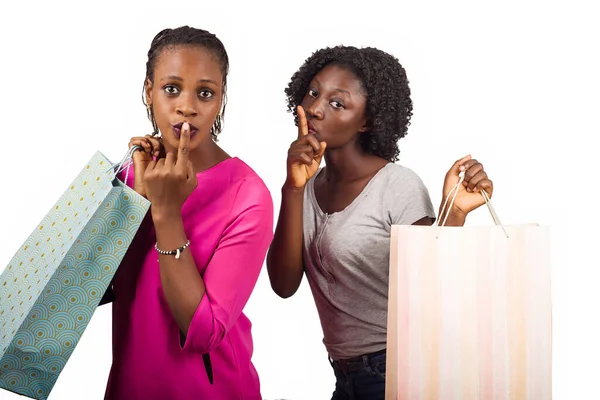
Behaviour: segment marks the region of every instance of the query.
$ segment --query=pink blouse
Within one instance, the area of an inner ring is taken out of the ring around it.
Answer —
[[[190,241],[189,250],[205,283],[206,291],[192,319],[185,342],[180,344],[179,329],[165,299],[161,285],[157,252],[154,248],[156,237],[150,214],[146,218],[116,274],[113,280],[113,361],[105,398],[112,400],[190,399],[231,400],[238,399],[261,400],[259,378],[251,360],[253,350],[251,323],[242,311],[249,298],[257,280],[273,235],[273,204],[269,190],[253,170],[238,158],[230,158],[198,174],[198,187],[184,203],[182,213],[185,233]],[[210,383],[203,356],[209,353],[214,383]],[[133,167],[129,174],[128,185],[133,186]]]

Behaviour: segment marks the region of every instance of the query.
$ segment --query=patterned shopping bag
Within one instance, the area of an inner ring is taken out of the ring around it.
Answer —
[[[99,152],[95,154],[19,249],[0,276],[0,387],[34,399],[46,399],[83,333],[150,206],[147,200],[122,183],[116,176],[131,161],[132,149],[121,163],[113,165]]]

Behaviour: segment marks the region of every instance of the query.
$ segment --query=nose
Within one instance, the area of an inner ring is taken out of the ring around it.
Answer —
[[[316,98],[312,98],[305,108],[306,114],[310,119],[314,119],[321,120],[323,117],[323,101],[321,96]]]
[[[190,95],[185,95],[182,93],[179,97],[179,101],[177,104],[176,109],[176,113],[184,117],[193,117],[197,116],[196,101],[195,97]]]

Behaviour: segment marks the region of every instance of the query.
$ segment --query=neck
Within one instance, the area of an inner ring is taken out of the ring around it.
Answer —
[[[359,142],[353,145],[335,149],[327,149],[325,155],[326,167],[324,173],[324,178],[328,181],[335,181],[339,182],[352,181],[372,175],[373,170],[378,170],[388,163],[387,161],[379,157],[365,153]]]
[[[189,158],[192,162],[194,168],[194,172],[197,173],[204,171],[231,157],[212,140],[211,139],[207,139],[197,147],[190,153]]]

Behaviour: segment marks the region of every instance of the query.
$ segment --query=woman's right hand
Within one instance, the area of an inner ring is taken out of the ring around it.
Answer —
[[[298,122],[298,137],[291,145],[288,151],[287,166],[287,177],[285,186],[294,189],[300,189],[304,187],[308,181],[317,171],[319,167],[326,148],[326,143],[317,141],[316,136],[308,133],[308,126],[306,116],[302,106],[297,106]]]
[[[143,150],[138,150],[133,153],[134,172],[134,190],[142,196],[146,197],[146,192],[143,177],[148,164],[155,158],[159,158],[164,157],[164,148],[158,137],[147,135],[144,137],[132,137],[129,143],[129,148],[136,146],[140,146]]]

